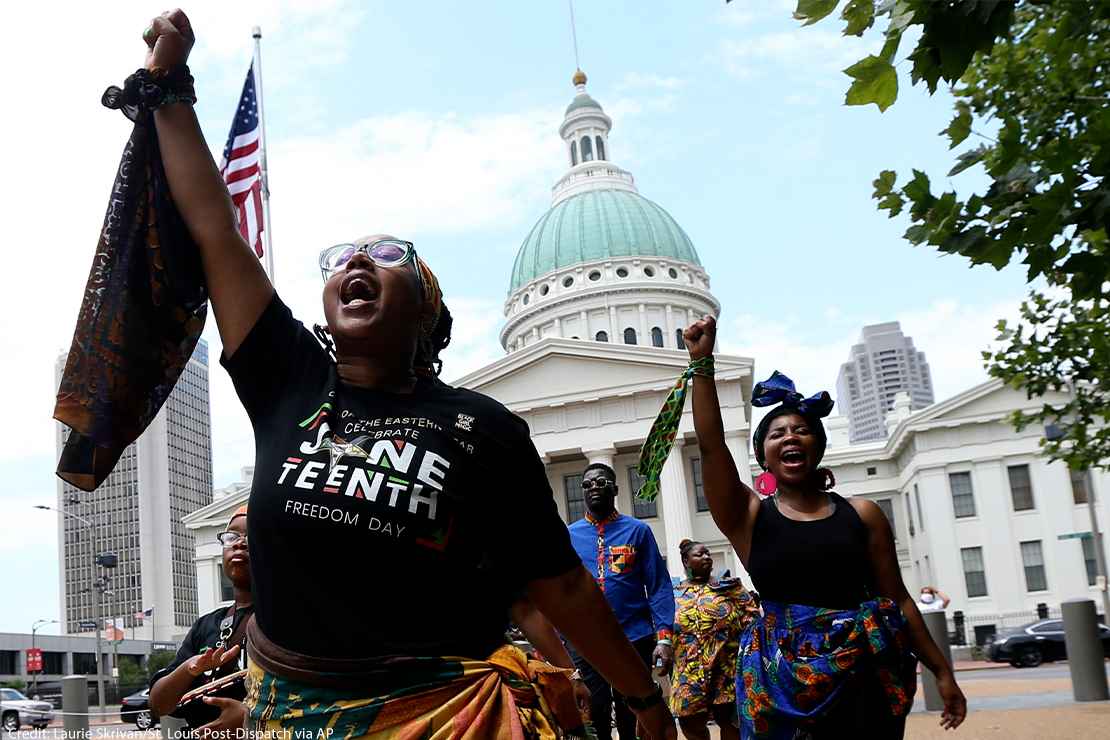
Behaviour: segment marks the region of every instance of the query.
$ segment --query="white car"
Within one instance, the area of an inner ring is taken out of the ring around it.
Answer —
[[[48,702],[29,699],[19,691],[11,688],[0,688],[0,724],[7,732],[17,732],[22,725],[31,725],[37,729],[41,729],[46,727],[53,715],[53,706]]]

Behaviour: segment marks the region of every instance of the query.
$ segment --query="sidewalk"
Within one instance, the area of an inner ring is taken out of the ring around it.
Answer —
[[[120,715],[121,705],[106,705],[102,716],[97,706],[91,704],[88,709],[89,721],[89,726],[123,724]],[[64,723],[64,718],[60,710],[55,710],[55,714],[47,727],[61,727]]]
[[[954,671],[968,671],[983,670],[1013,668],[1009,663],[984,661],[955,661],[953,665]]]

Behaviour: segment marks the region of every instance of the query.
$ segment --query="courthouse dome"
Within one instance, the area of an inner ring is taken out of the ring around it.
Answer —
[[[707,313],[718,314],[720,305],[710,291],[709,278],[687,233],[666,210],[639,193],[632,174],[613,163],[609,137],[613,123],[597,101],[586,92],[586,74],[577,69],[572,79],[576,93],[559,127],[569,167],[553,186],[551,206],[524,238],[513,265],[504,311],[507,321],[500,334],[502,346],[510,353],[548,337],[650,346],[684,352],[681,329]]]
[[[680,225],[661,207],[638,193],[628,190],[606,189],[581,192],[559,202],[539,219],[520,247],[513,267],[510,292],[546,274],[575,264],[600,261],[618,257],[658,257],[701,265],[693,243]]]

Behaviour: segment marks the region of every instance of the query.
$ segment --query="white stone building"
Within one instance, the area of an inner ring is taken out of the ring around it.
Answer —
[[[1086,495],[1094,491],[1100,532],[1108,526],[1110,478],[1105,472],[1071,473],[1062,462],[1049,464],[1038,448],[1043,431],[1033,426],[1018,434],[1007,419],[1013,411],[1038,409],[1043,402],[1064,402],[1062,395],[1033,400],[993,379],[925,409],[911,412],[909,396],[900,394],[886,420],[888,439],[865,444],[848,445],[846,417],[826,419],[830,442],[823,464],[835,472],[838,492],[846,496],[863,496],[877,501],[892,519],[903,576],[912,593],[924,585],[934,585],[953,598],[947,613],[965,612],[969,642],[1003,625],[1028,621],[1040,602],[1055,608],[1065,598],[1093,598],[1101,611],[1101,597],[1095,584],[1094,540],[1068,536],[1091,531]]]
[[[589,462],[603,461],[617,470],[620,486],[618,509],[649,522],[675,576],[682,574],[676,545],[686,536],[708,543],[719,568],[747,577],[733,551],[713,523],[701,491],[701,470],[689,406],[680,426],[679,442],[663,470],[661,498],[651,505],[633,499],[639,450],[668,390],[689,360],[676,333],[697,317],[720,309],[690,238],[664,210],[639,194],[631,174],[611,163],[610,120],[585,90],[585,75],[575,74],[576,95],[559,130],[567,146],[568,171],[555,183],[552,206],[526,237],[513,264],[501,340],[506,356],[454,382],[493,396],[528,421],[562,516],[569,522],[582,516],[581,472]],[[893,519],[903,574],[911,591],[932,583],[954,598],[949,610],[968,614],[968,637],[1008,615],[1024,619],[1037,605],[1080,596],[1095,597],[1092,540],[1057,538],[1088,531],[1087,510],[1062,463],[1048,465],[1038,450],[1039,429],[1017,434],[1005,419],[1011,411],[1037,405],[995,380],[915,412],[909,395],[897,398],[884,421],[885,440],[849,445],[847,416],[827,419],[831,443],[824,463],[835,471],[840,493],[876,499]],[[215,538],[233,511],[248,499],[249,472],[244,482],[227,488],[227,494],[184,520],[197,542],[198,600],[202,614],[231,599],[227,584],[221,586],[220,549]],[[752,359],[718,354],[717,377],[728,446],[742,474],[760,472],[749,457]],[[1110,479],[1101,473],[1090,480],[1105,528]]]
[[[899,322],[886,322],[863,327],[858,343],[852,346],[848,361],[840,366],[837,383],[837,402],[849,418],[849,436],[852,443],[884,439],[886,435],[885,416],[892,409],[895,396],[902,392],[908,393],[913,409],[922,409],[935,401],[930,370],[924,353],[914,347],[913,340],[902,333]]]

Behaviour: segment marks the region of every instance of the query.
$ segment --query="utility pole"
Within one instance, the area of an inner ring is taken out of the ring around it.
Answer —
[[[60,621],[54,620],[40,619],[33,623],[31,632],[32,636],[31,647],[33,652],[36,647],[36,633],[38,628],[50,624],[56,624]],[[34,673],[32,684],[32,698],[37,694],[37,680],[41,670]]]
[[[94,594],[94,600],[96,627],[95,665],[98,696],[98,707],[102,718],[105,713],[105,694],[101,655],[102,646],[101,642],[102,618],[102,591],[99,580],[96,576],[96,569],[98,562],[96,550],[96,528],[94,523],[80,516],[45,505],[37,505],[33,508],[59,513],[64,517],[69,517],[81,523],[88,531],[91,553],[90,571],[91,584],[90,588]]]

